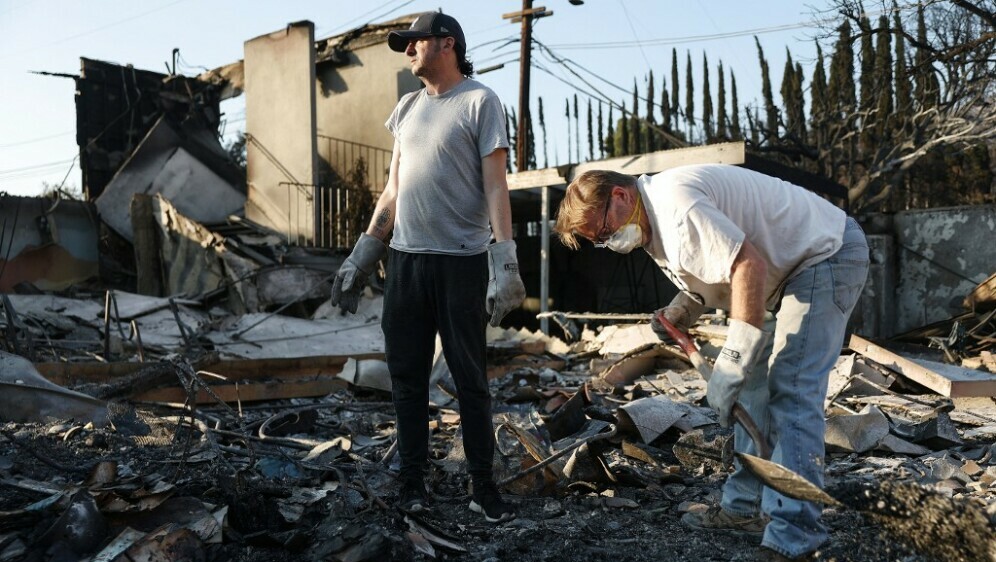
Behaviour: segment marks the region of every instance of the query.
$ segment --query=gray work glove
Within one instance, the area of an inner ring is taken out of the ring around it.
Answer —
[[[726,342],[715,363],[707,387],[707,398],[710,406],[716,411],[721,427],[730,427],[732,409],[751,369],[762,353],[771,334],[739,320],[730,320]]]
[[[497,327],[506,315],[521,304],[526,294],[524,285],[520,277],[516,253],[516,244],[512,239],[491,244],[487,248],[488,254],[489,276],[486,297],[486,311],[490,316],[489,325]]]
[[[681,331],[687,333],[702,314],[706,307],[690,294],[680,291],[667,306],[656,311],[651,320],[651,326],[653,330],[661,340],[670,341],[671,339],[667,332],[657,319],[657,313],[663,313],[665,318]]]
[[[365,285],[367,278],[374,268],[379,260],[383,258],[387,251],[385,244],[380,240],[364,233],[360,237],[350,254],[337,272],[332,288],[331,297],[331,304],[339,307],[342,312],[355,313],[361,293]]]

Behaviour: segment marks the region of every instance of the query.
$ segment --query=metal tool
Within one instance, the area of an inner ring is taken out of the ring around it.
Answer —
[[[745,467],[768,487],[788,497],[798,500],[816,502],[834,506],[843,505],[839,501],[817,486],[796,473],[777,463],[748,454],[737,452],[736,456]]]
[[[733,417],[747,432],[757,446],[760,457],[740,452],[734,453],[743,466],[770,488],[788,497],[804,501],[818,502],[829,505],[840,506],[840,502],[800,475],[777,463],[771,461],[771,447],[750,415],[739,403],[735,403],[732,410]],[[692,363],[707,382],[711,376],[711,369],[690,338],[666,319],[662,313],[657,313],[656,317],[658,321],[686,354]]]
[[[692,364],[704,379],[708,382],[711,377],[712,371],[710,367],[695,345],[686,334],[673,325],[661,312],[656,312],[656,319],[688,357]],[[771,459],[771,447],[750,415],[739,403],[734,403],[731,414],[735,421],[744,428],[755,444],[761,458],[766,459]]]

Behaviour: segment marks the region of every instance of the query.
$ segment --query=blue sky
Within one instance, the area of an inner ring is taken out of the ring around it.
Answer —
[[[501,19],[501,14],[521,9],[521,1],[391,0],[260,1],[254,0],[0,0],[0,187],[0,191],[22,195],[38,195],[44,182],[80,186],[80,172],[76,163],[74,87],[70,79],[31,74],[31,70],[78,74],[80,56],[164,72],[174,47],[180,48],[179,72],[191,75],[241,59],[244,40],[282,28],[287,23],[306,19],[315,22],[317,38],[337,34],[370,21],[381,21],[407,14],[441,8],[461,22],[478,69],[505,62],[505,68],[480,75],[478,79],[495,90],[508,107],[518,105],[518,25]],[[696,85],[696,112],[701,109],[701,68],[703,51],[708,55],[714,97],[717,85],[716,66],[719,61],[736,73],[741,106],[760,98],[760,77],[753,35],[757,33],[771,67],[773,89],[777,92],[788,47],[810,76],[815,49],[812,39],[822,32],[811,23],[823,3],[809,5],[791,0],[744,2],[740,0],[588,0],[579,7],[562,0],[533,1],[555,13],[536,22],[533,35],[562,59],[569,59],[588,85],[546,55],[534,50],[534,61],[547,70],[532,69],[531,90],[534,117],[537,96],[544,97],[550,164],[568,162],[564,100],[578,93],[583,113],[587,96],[593,86],[618,103],[625,101],[629,107],[634,76],[643,96],[647,72],[653,68],[658,98],[662,76],[670,80],[671,48],[678,48],[682,91],[684,87],[685,52],[690,50]],[[244,108],[240,99],[222,105],[227,117],[226,140],[244,126]]]

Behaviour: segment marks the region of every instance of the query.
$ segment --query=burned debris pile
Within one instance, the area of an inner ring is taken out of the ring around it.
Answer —
[[[411,514],[395,508],[397,465],[393,408],[379,325],[381,298],[368,293],[355,317],[342,317],[317,299],[296,301],[313,309],[304,318],[272,313],[283,304],[239,314],[203,298],[155,298],[115,290],[100,294],[72,293],[3,295],[0,411],[4,417],[0,435],[0,560],[391,560],[395,559],[534,560],[613,556],[623,560],[681,559],[750,559],[757,546],[744,539],[700,535],[681,526],[680,514],[713,506],[733,460],[731,432],[719,428],[705,401],[705,385],[677,345],[660,341],[647,324],[577,319],[572,343],[527,330],[489,329],[489,368],[497,434],[496,475],[519,518],[497,526],[472,518],[455,391],[444,357],[438,352],[432,375],[430,509]],[[942,348],[912,345],[908,339],[873,342],[855,335],[832,373],[827,401],[827,491],[842,503],[825,511],[833,540],[819,553],[822,560],[975,560],[980,538],[992,537],[996,515],[996,373],[964,367],[991,349],[985,336],[959,348],[959,364],[950,364]],[[692,332],[707,357],[723,346],[722,317],[707,316]],[[970,520],[975,539],[937,549],[921,537],[949,537]],[[909,493],[936,499],[911,503]],[[312,277],[295,285],[305,294]]]
[[[471,513],[456,388],[438,343],[430,384],[431,442],[430,507],[415,514],[400,510],[395,418],[380,322],[383,299],[375,280],[353,315],[343,315],[327,301],[332,277],[344,258],[340,252],[297,246],[291,238],[229,212],[245,202],[192,131],[163,122],[154,126],[118,175],[109,178],[97,204],[122,213],[99,225],[85,206],[23,207],[57,251],[80,257],[55,276],[31,265],[53,257],[25,251],[7,263],[0,298],[0,562],[11,560],[429,560],[556,560],[577,558],[635,560],[753,560],[758,546],[744,538],[696,533],[681,525],[681,515],[714,506],[734,461],[731,432],[720,428],[705,399],[706,385],[680,346],[657,338],[646,315],[547,313],[563,331],[563,339],[524,329],[488,329],[488,368],[497,441],[495,476],[519,517],[493,526]],[[996,384],[996,300],[992,277],[969,293],[961,315],[889,338],[851,337],[831,375],[827,399],[827,522],[832,540],[818,553],[821,560],[975,560],[988,555],[996,519]],[[225,195],[212,210],[198,209],[196,193],[167,195],[172,168],[191,161]],[[726,340],[725,318],[708,314],[691,332],[704,356],[712,359]],[[78,251],[78,240],[100,241],[100,255]],[[136,179],[156,189],[128,193]]]

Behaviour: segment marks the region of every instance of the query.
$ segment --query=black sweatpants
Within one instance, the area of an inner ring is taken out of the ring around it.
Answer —
[[[490,397],[486,374],[486,345],[485,332],[487,319],[485,304],[488,270],[486,253],[470,256],[409,253],[390,249],[382,321],[388,366],[391,375],[402,473],[424,470],[428,455],[428,390],[437,330],[440,336],[443,352],[457,389],[464,443],[470,475],[476,479],[491,477],[494,442]]]

